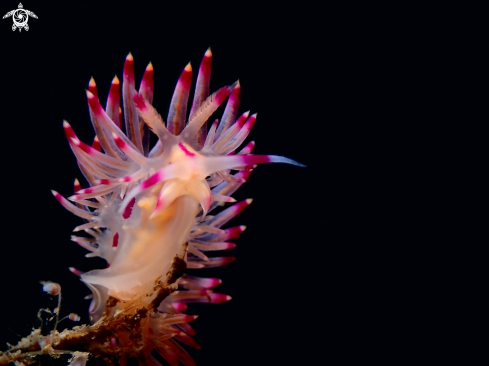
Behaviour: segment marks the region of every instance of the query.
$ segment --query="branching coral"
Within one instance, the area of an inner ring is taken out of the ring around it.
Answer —
[[[93,299],[89,312],[93,323],[58,332],[56,327],[46,336],[38,329],[0,356],[0,366],[13,361],[31,364],[40,353],[57,357],[61,354],[74,352],[71,364],[84,365],[89,354],[103,358],[110,365],[125,365],[127,358],[136,358],[140,365],[161,365],[151,352],[156,352],[172,365],[195,365],[181,343],[194,348],[200,348],[191,336],[196,333],[189,324],[196,316],[183,314],[190,302],[220,303],[229,300],[229,296],[213,292],[213,288],[222,282],[218,279],[195,277],[186,273],[186,269],[217,267],[230,263],[234,257],[207,257],[207,252],[230,249],[236,245],[228,241],[238,237],[244,226],[221,229],[224,225],[249,205],[251,200],[239,202],[214,215],[210,214],[219,206],[227,202],[235,202],[231,195],[245,182],[256,165],[269,162],[279,162],[300,165],[292,160],[274,155],[252,155],[253,141],[237,152],[256,121],[256,114],[244,113],[237,118],[240,95],[240,82],[222,88],[209,96],[209,86],[212,54],[208,49],[200,66],[193,102],[187,120],[187,105],[192,77],[191,65],[187,65],[180,76],[172,99],[166,124],[151,105],[153,97],[153,68],[151,64],[146,68],[139,90],[135,90],[134,65],[131,53],[126,59],[122,89],[125,135],[122,131],[119,83],[117,76],[112,82],[105,110],[100,105],[95,81],[91,80],[87,94],[91,120],[97,136],[92,146],[82,143],[65,120],[63,124],[69,144],[90,187],[83,189],[75,180],[75,195],[66,199],[53,190],[54,197],[67,209],[85,220],[73,231],[84,231],[88,236],[73,236],[72,240],[91,252],[86,256],[98,256],[107,260],[107,268],[83,272],[72,269],[93,292]],[[228,101],[220,122],[216,120],[208,130],[206,121],[229,96]],[[45,290],[56,296],[56,285],[45,283]],[[156,134],[158,141],[150,150],[150,130]]]

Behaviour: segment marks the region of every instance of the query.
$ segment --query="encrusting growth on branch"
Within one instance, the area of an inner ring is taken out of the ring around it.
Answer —
[[[144,339],[147,320],[158,312],[157,308],[165,298],[177,289],[176,282],[186,271],[186,262],[182,257],[175,255],[165,279],[157,278],[152,291],[125,304],[123,309],[117,311],[117,306],[120,301],[113,297],[108,297],[102,317],[95,324],[76,326],[70,330],[66,329],[61,332],[54,330],[48,335],[41,335],[41,329],[34,329],[30,335],[24,338],[16,346],[11,346],[8,351],[0,352],[0,366],[6,366],[14,362],[18,365],[25,365],[34,364],[36,356],[49,355],[56,358],[64,354],[78,354],[82,352],[87,352],[95,356],[100,357],[109,365],[119,365],[117,360],[124,357],[137,358],[140,364],[145,364],[147,356],[144,348],[147,343]],[[194,320],[196,316],[185,315],[187,321]],[[119,343],[113,341],[115,335]],[[179,314],[174,317],[181,317]]]

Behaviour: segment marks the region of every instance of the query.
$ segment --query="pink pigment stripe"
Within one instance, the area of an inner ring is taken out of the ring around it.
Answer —
[[[120,233],[116,232],[113,238],[112,247],[117,247],[118,245],[119,238],[119,234]]]
[[[183,144],[183,143],[180,142],[178,146],[183,150],[187,157],[188,156],[195,156],[195,154],[189,151]]]
[[[235,120],[237,115],[241,93],[241,89],[239,81],[233,90],[229,98],[221,120],[221,122],[216,132],[216,136],[213,141],[217,140],[222,133],[226,131]]]
[[[132,198],[132,199],[126,207],[122,215],[124,219],[127,219],[131,216],[136,199],[134,198]]]
[[[184,129],[186,116],[188,98],[192,76],[192,68],[190,62],[184,69],[181,74],[178,81],[171,101],[167,124],[169,132],[177,136]]]
[[[243,129],[247,130],[249,132],[251,130],[255,123],[256,121],[257,115],[256,113],[249,117],[248,119],[245,124],[244,123]]]
[[[102,147],[105,151],[105,153],[111,157],[118,157],[121,159],[123,158],[123,154],[117,149],[107,134],[107,132],[111,131],[123,135],[121,131],[117,127],[114,123],[105,112],[97,99],[93,96],[94,95],[87,90],[87,97],[90,110],[92,113],[91,117]],[[125,134],[123,138],[127,138]],[[121,162],[125,165],[127,163]],[[116,161],[119,159],[115,159]]]
[[[106,106],[106,110],[107,114],[112,121],[121,129],[121,121],[119,117],[120,101],[120,82],[116,75],[112,81],[108,97]]]
[[[101,146],[99,141],[96,135],[95,137],[92,144],[92,148],[99,152],[101,152]]]
[[[73,267],[68,267],[68,268],[70,271],[71,272],[76,275],[79,276],[84,273],[86,272],[84,272],[79,270]]]
[[[160,195],[158,198],[154,211],[155,214],[160,208],[163,204],[164,202],[163,197]]]
[[[125,177],[113,179],[101,179],[95,182],[98,184],[101,185],[113,185],[117,184],[130,182],[134,180],[134,177],[132,176],[125,176]]]
[[[240,213],[251,204],[252,200],[253,199],[246,199],[246,200],[239,202],[222,212],[222,213],[226,212],[226,214],[231,214],[232,216],[233,217],[239,214]]]
[[[176,302],[177,303],[173,303],[172,306],[177,310],[181,312],[185,312],[183,311],[187,310],[188,306],[184,303]]]
[[[216,149],[221,148],[224,144],[228,144],[229,140],[236,136],[236,135],[244,124],[249,115],[250,111],[247,111],[240,116],[234,125],[230,126],[227,130],[222,133],[213,145],[213,148]]]
[[[241,225],[239,226],[234,227],[226,229],[225,230],[226,234],[221,238],[221,240],[238,239],[239,235],[245,231],[246,227],[247,226]]]
[[[141,165],[145,165],[147,162],[146,163],[146,158],[138,151],[134,149],[117,135],[113,132],[112,136],[116,144],[125,154],[127,156]]]
[[[75,193],[79,191],[81,188],[81,186],[78,180],[76,179],[75,178],[74,185],[74,191]]]
[[[142,190],[148,188],[161,181],[164,176],[163,171],[162,173],[161,171],[156,173],[146,180],[142,182],[140,186]]]
[[[98,98],[97,98],[89,91],[87,91],[87,95],[89,106],[95,115],[98,116],[104,113],[104,111],[102,107],[99,102]]]
[[[273,155],[240,155],[233,157],[224,157],[227,159],[239,159],[237,160],[229,160],[233,162],[230,168],[249,165],[255,165],[265,163],[282,163],[294,165],[302,167],[306,166],[293,160],[285,157]]]
[[[270,156],[266,155],[244,155],[240,158],[242,158],[243,165],[254,165],[266,163],[271,162]]]
[[[90,146],[82,142],[78,139],[72,139],[73,143],[81,149],[81,150],[90,155],[94,154],[94,152],[97,151]]]
[[[117,146],[123,150],[127,145],[124,141],[115,134],[113,132],[112,136]]]
[[[223,266],[231,263],[235,261],[236,259],[236,257],[214,257],[210,260],[215,263],[213,264],[216,266]]]
[[[55,197],[57,201],[61,203],[63,202],[63,198],[62,195],[57,192],[53,190],[52,189],[52,193],[54,197]]]
[[[114,187],[108,186],[104,186],[100,185],[98,186],[80,190],[77,194],[70,197],[68,199],[76,201],[82,199],[92,198],[103,195],[110,192],[114,190]]]
[[[204,102],[199,109],[200,113],[195,113],[193,117],[189,122],[183,131],[184,141],[188,143],[192,143],[192,142],[197,135],[202,126],[206,124],[207,120],[212,114],[227,97],[233,89],[234,85],[223,87],[217,91],[207,98],[207,102]]]
[[[154,79],[154,74],[153,65],[150,63],[145,70],[141,83],[139,91],[144,98],[150,103],[152,103],[153,99]]]
[[[224,87],[218,90],[215,96],[215,98],[214,100],[217,105],[220,105],[228,96],[233,89],[235,87],[232,85],[233,86],[225,87]]]
[[[236,124],[240,129],[243,126],[249,115],[250,111],[248,111],[244,113],[237,119]]]
[[[132,55],[129,53],[124,64],[123,79],[123,102],[126,133],[128,138],[136,147],[142,153],[143,149],[139,125],[139,117],[135,108],[131,97],[134,89],[134,63]]]
[[[130,85],[134,86],[134,62],[133,57],[131,53],[129,53],[125,60],[123,72],[124,79],[125,83],[127,81]]]
[[[143,111],[147,110],[147,107],[144,99],[139,93],[135,93],[133,97],[133,100],[137,108]]]
[[[212,63],[212,53],[210,49],[210,47],[206,52],[200,66],[199,71],[203,73],[203,76],[205,79],[210,78],[211,67]]]
[[[71,143],[71,138],[77,138],[72,128],[67,121],[63,121],[63,126],[65,134],[69,142]]]
[[[238,82],[238,83],[234,89],[233,90],[230,96],[229,103],[233,104],[233,106],[237,105],[238,104],[240,99],[241,89],[239,81]]]
[[[201,286],[208,289],[215,287],[221,284],[222,282],[222,280],[218,278],[196,278],[196,282]]]
[[[247,181],[252,171],[251,169],[245,169],[247,170],[243,170],[234,175],[235,177],[245,179],[243,180]]]
[[[192,79],[192,68],[187,66],[188,67],[185,67],[179,78],[177,85],[177,87],[179,86],[184,89],[187,90],[191,87],[190,86]]]
[[[206,52],[199,67],[199,71],[196,85],[195,92],[189,119],[192,119],[194,114],[202,104],[209,95],[209,86],[211,73],[212,59],[212,53],[210,47]]]
[[[183,321],[186,322],[190,322],[198,318],[198,315],[186,315],[183,317]]]
[[[231,296],[223,294],[215,293],[211,293],[207,295],[210,297],[210,302],[216,304],[226,302],[230,300],[231,300]]]
[[[120,100],[120,82],[116,75],[111,83],[110,89],[109,92],[108,101],[109,101],[115,104],[115,102],[119,102]]]
[[[57,192],[53,190],[51,192],[58,202],[66,209],[72,213],[80,217],[82,217],[89,220],[93,218],[93,213],[84,210],[74,205]]]
[[[255,142],[254,141],[250,141],[247,145],[244,146],[242,150],[237,154],[242,155],[250,154],[253,150],[255,146]]]
[[[239,202],[232,206],[219,213],[207,222],[212,226],[215,227],[220,227],[226,223],[234,217],[240,214],[244,209],[250,205],[253,200],[249,198],[245,200],[240,202]]]

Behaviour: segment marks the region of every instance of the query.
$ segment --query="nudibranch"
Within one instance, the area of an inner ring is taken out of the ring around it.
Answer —
[[[153,67],[151,63],[147,66],[138,90],[135,89],[134,62],[132,55],[128,55],[124,63],[122,90],[122,109],[120,105],[121,93],[118,77],[113,78],[105,109],[101,106],[94,80],[90,80],[87,94],[90,116],[96,135],[93,145],[81,142],[67,121],[62,122],[66,136],[89,187],[82,189],[79,182],[75,181],[75,194],[67,199],[53,190],[54,197],[67,209],[85,220],[73,231],[84,231],[88,236],[73,236],[72,240],[90,252],[87,257],[98,256],[107,260],[107,268],[93,270],[85,273],[72,269],[93,292],[90,314],[93,323],[101,318],[108,297],[118,300],[117,311],[151,290],[156,280],[168,273],[174,255],[181,256],[186,262],[186,267],[192,269],[223,266],[233,261],[232,257],[207,257],[208,252],[224,250],[236,247],[231,241],[244,231],[244,226],[221,228],[251,203],[251,199],[236,203],[214,214],[222,204],[237,202],[231,196],[248,178],[254,168],[261,163],[283,163],[302,165],[288,158],[271,155],[253,155],[254,141],[240,148],[256,121],[256,114],[250,115],[248,111],[238,116],[240,89],[239,81],[209,94],[212,55],[209,48],[205,54],[199,69],[192,105],[187,115],[187,107],[192,77],[192,69],[190,63],[185,67],[177,83],[172,99],[166,124],[153,107]],[[229,296],[214,292],[213,288],[222,282],[216,278],[201,278],[184,273],[177,282],[178,289],[165,298],[158,306],[158,313],[148,318],[143,328],[147,353],[155,349],[172,365],[195,363],[179,343],[198,348],[198,344],[190,337],[196,333],[188,323],[196,317],[184,314],[189,302],[219,303],[229,300]],[[208,129],[207,122],[216,109],[227,99],[227,103],[220,121],[216,119]],[[157,143],[150,149],[150,130],[158,137]],[[149,355],[154,365],[160,364]]]

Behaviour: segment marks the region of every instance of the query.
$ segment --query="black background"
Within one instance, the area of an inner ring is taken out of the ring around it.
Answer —
[[[483,242],[474,234],[475,221],[465,226],[464,213],[471,211],[471,193],[457,195],[459,181],[475,179],[467,167],[452,180],[453,166],[464,166],[466,120],[487,124],[470,113],[483,98],[475,97],[465,109],[457,105],[473,87],[481,87],[473,73],[481,46],[472,40],[483,28],[475,9],[442,9],[433,6],[347,5],[342,7],[302,5],[206,2],[202,5],[139,1],[127,6],[117,2],[22,2],[40,18],[29,20],[29,32],[11,31],[12,19],[0,20],[1,59],[2,205],[0,342],[13,342],[30,331],[39,306],[56,306],[41,290],[38,280],[59,281],[63,289],[62,313],[77,312],[86,321],[88,289],[66,269],[70,266],[86,270],[102,265],[102,261],[84,258],[85,251],[69,240],[71,230],[82,222],[61,207],[51,195],[50,188],[71,196],[73,178],[82,178],[62,131],[62,119],[66,119],[84,142],[94,139],[84,91],[91,76],[95,77],[103,105],[113,76],[122,77],[122,66],[128,51],[134,55],[137,81],[150,60],[155,68],[155,108],[166,117],[173,89],[183,67],[191,60],[195,73],[207,47],[213,51],[212,91],[239,78],[243,89],[240,110],[258,112],[258,119],[250,138],[258,143],[254,152],[284,155],[307,165],[307,169],[277,164],[257,167],[247,184],[235,194],[236,199],[255,198],[253,204],[231,223],[249,226],[232,252],[238,259],[228,266],[202,274],[224,279],[216,291],[232,295],[233,300],[225,304],[190,307],[201,316],[194,323],[202,350],[190,352],[199,365],[358,364],[402,364],[409,361],[455,360],[467,338],[481,331],[469,310],[483,299],[473,280],[484,275],[482,267],[475,262]],[[462,359],[466,362],[480,348],[477,339]],[[0,14],[16,8],[17,2],[2,2]],[[482,155],[482,145],[475,143],[470,146],[473,156]]]

